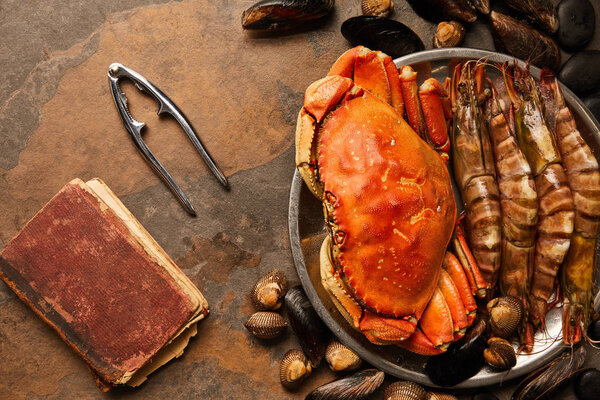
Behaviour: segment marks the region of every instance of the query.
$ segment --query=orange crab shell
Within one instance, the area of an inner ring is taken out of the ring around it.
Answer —
[[[349,284],[358,298],[368,307],[379,313],[405,318],[413,316],[419,320],[437,285],[443,258],[455,224],[456,210],[449,174],[440,156],[423,141],[417,135],[392,107],[362,89],[355,97],[349,96],[342,102],[342,106],[331,112],[322,126],[318,160],[320,179],[324,184],[325,193],[333,202],[333,220],[344,234],[335,238],[340,251],[338,261]]]

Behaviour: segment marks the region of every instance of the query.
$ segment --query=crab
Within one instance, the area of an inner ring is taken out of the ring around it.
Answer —
[[[296,165],[306,185],[322,203],[328,233],[321,247],[320,269],[323,286],[344,318],[374,344],[396,344],[416,353],[432,355],[444,352],[451,343],[461,337],[474,318],[476,307],[473,295],[477,289],[473,281],[478,272],[469,255],[467,262],[460,262],[446,249],[450,242],[464,244],[464,238],[455,235],[457,209],[445,160],[403,120],[404,102],[416,99],[403,99],[398,71],[390,56],[359,46],[348,51],[337,60],[326,77],[311,84],[306,90],[304,104],[299,114],[296,131]],[[464,254],[465,248],[461,246],[459,254]]]

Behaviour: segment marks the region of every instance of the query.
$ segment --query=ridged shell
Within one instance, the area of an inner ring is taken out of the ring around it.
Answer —
[[[458,397],[448,393],[432,392],[428,392],[427,396],[427,400],[458,400]]]
[[[362,13],[365,15],[380,17],[386,17],[392,12],[394,8],[394,4],[392,0],[361,0],[361,5]]]
[[[283,273],[276,269],[259,279],[258,281],[254,286],[251,293],[251,298],[255,307],[260,310],[275,310],[281,308],[283,297],[287,289],[287,281]]]
[[[287,323],[282,316],[275,312],[255,312],[244,325],[246,329],[256,336],[263,339],[272,339],[281,335],[287,327]]]
[[[372,393],[380,387],[383,382],[385,373],[376,369],[368,369],[354,374],[345,378],[334,381],[319,387],[311,392],[306,396],[305,400],[362,400],[368,398]]]
[[[312,367],[305,354],[301,351],[296,349],[292,349],[285,354],[280,364],[280,380],[282,385],[289,389],[296,388],[305,378],[309,376],[312,371]]]
[[[494,368],[500,370],[508,370],[516,365],[516,354],[511,344],[504,339],[497,337],[493,337],[488,340],[489,347],[484,350],[484,357],[487,363]]]
[[[386,387],[384,391],[384,400],[427,400],[427,391],[422,387],[418,384],[413,382],[407,381],[397,381]]]
[[[346,346],[338,341],[334,340],[326,347],[325,356],[326,360],[331,370],[335,372],[350,371],[358,369],[362,362],[356,353]]]
[[[492,299],[487,305],[487,308],[490,316],[489,319],[490,326],[495,335],[504,338],[510,338],[515,334],[523,318],[523,304],[521,300],[515,297],[509,296]]]
[[[435,48],[442,48],[455,47],[459,46],[463,41],[465,37],[465,29],[462,24],[456,21],[452,21],[446,22],[439,22],[437,29],[435,36],[434,34],[433,44]]]

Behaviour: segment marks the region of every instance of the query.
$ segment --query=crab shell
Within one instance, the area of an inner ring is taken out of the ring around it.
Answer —
[[[335,302],[346,311],[342,314],[370,340],[378,344],[400,342],[414,334],[418,322],[436,290],[446,248],[451,238],[455,223],[456,209],[449,175],[442,158],[417,135],[389,102],[356,85],[354,80],[338,75],[331,75],[310,85],[306,92],[304,106],[300,112],[296,135],[296,158],[298,169],[311,191],[323,201],[325,218],[329,233],[321,255],[324,285],[333,295]],[[391,58],[372,51],[381,59],[380,75],[372,74],[375,88],[380,86],[376,79],[392,79],[388,69]]]

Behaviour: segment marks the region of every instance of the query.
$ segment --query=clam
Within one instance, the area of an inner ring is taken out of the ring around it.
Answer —
[[[581,368],[585,360],[585,349],[582,345],[575,349],[569,349],[561,354],[558,358],[529,375],[523,380],[512,395],[512,400],[519,400],[547,398],[551,398],[554,393],[568,383],[575,377],[577,370]]]
[[[433,44],[435,48],[440,48],[455,47],[459,46],[463,41],[465,37],[465,29],[462,24],[456,21],[450,21],[448,22],[441,22],[438,24],[436,33],[433,39]]]
[[[347,19],[341,26],[341,33],[353,46],[362,45],[373,50],[379,50],[393,58],[397,58],[407,54],[423,50],[424,45],[418,35],[407,26],[400,22],[386,18],[380,18],[372,16],[363,15]]]
[[[408,381],[398,381],[386,387],[384,391],[384,400],[427,400],[427,392],[423,387],[416,383]]]
[[[579,374],[575,380],[574,385],[574,390],[579,400],[594,400],[598,399],[598,395],[600,392],[600,370],[594,368],[586,369]]]
[[[506,296],[493,299],[487,303],[487,308],[489,315],[489,323],[491,328],[495,335],[504,338],[510,338],[515,334],[523,318],[523,304],[521,300],[512,296]]]
[[[429,392],[427,396],[427,400],[458,400],[458,398],[457,397],[453,395],[448,393],[434,392]]]
[[[296,349],[292,349],[285,354],[280,364],[280,380],[282,385],[287,388],[290,389],[296,388],[306,377],[310,375],[312,368],[310,363],[305,355],[302,351]]]
[[[279,270],[275,269],[260,279],[252,289],[251,296],[252,301],[256,308],[260,310],[275,310],[280,308],[282,304],[282,299],[287,289],[287,282],[283,273]]]
[[[336,340],[332,340],[328,345],[325,352],[325,358],[331,370],[335,372],[352,371],[358,369],[363,361],[358,356],[358,355],[345,345]]]
[[[560,65],[561,55],[560,51],[556,43],[549,37],[541,33],[524,23],[506,15],[493,11],[490,14],[492,30],[495,46],[498,51],[504,52],[525,60],[529,60],[533,64],[541,68],[546,67],[557,70]]]
[[[392,0],[361,0],[361,5],[362,13],[365,15],[380,17],[386,17],[392,12],[394,8],[394,4]]]
[[[321,320],[307,298],[301,286],[297,286],[290,289],[285,296],[285,305],[290,323],[290,325],[298,337],[300,343],[304,351],[308,356],[311,362],[313,368],[317,368],[325,354],[325,349],[329,341],[330,332]]]
[[[242,15],[242,27],[249,30],[268,31],[275,31],[293,28],[306,23],[306,21],[317,19],[325,16],[330,12],[334,5],[334,0],[261,0],[256,3],[244,11]]]
[[[486,346],[486,321],[480,318],[471,328],[461,340],[452,344],[446,352],[440,355],[430,357],[425,366],[425,372],[434,384],[441,386],[453,386],[469,378],[477,373],[484,365],[483,351]]]
[[[486,15],[490,13],[490,0],[470,0],[470,2],[475,9],[482,14]]]
[[[362,400],[368,398],[372,393],[380,387],[383,382],[385,374],[377,369],[368,369],[354,374],[345,378],[334,381],[319,387],[311,392],[306,396],[305,400]]]
[[[492,367],[499,370],[508,370],[515,366],[517,361],[514,349],[510,343],[503,338],[493,337],[488,340],[489,347],[484,350],[484,357],[487,363]]]
[[[272,339],[281,335],[287,327],[287,322],[276,312],[261,311],[254,313],[244,325],[249,332],[262,339]]]

